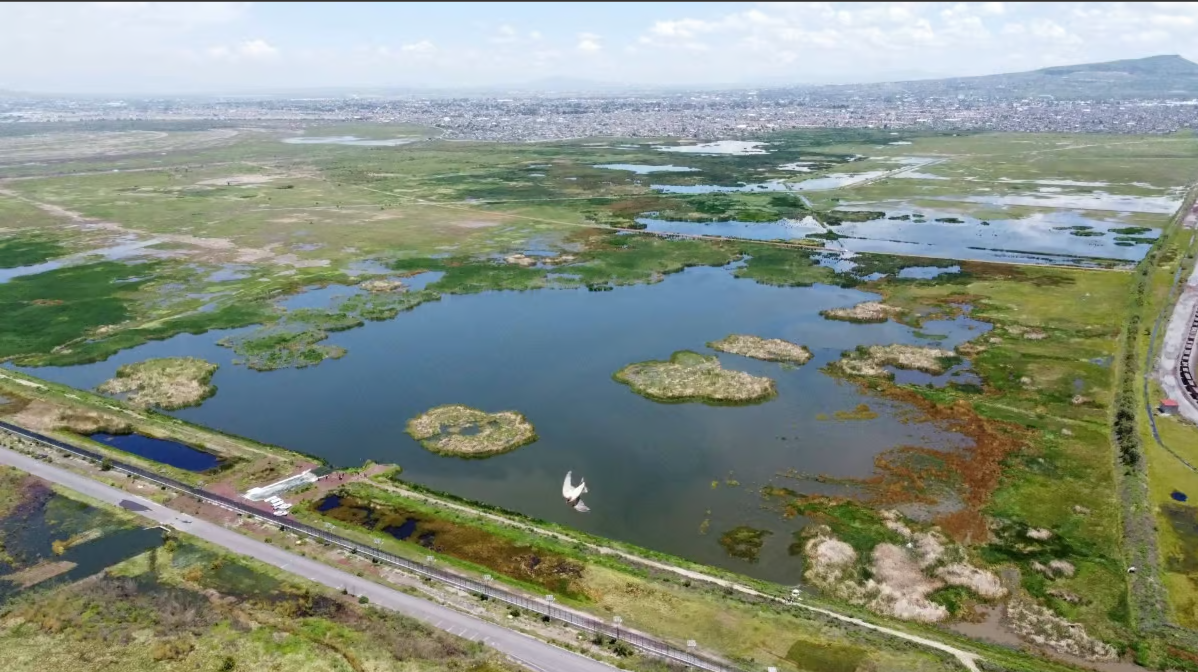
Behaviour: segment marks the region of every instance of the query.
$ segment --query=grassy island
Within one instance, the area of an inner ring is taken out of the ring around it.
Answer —
[[[318,329],[308,329],[301,331],[273,329],[261,329],[243,337],[230,337],[220,340],[217,344],[234,350],[249,368],[260,371],[268,371],[292,367],[301,368],[318,364],[326,359],[338,359],[346,354],[346,350],[340,346],[324,345],[319,342],[328,338],[328,333]]]
[[[848,375],[893,378],[893,374],[884,367],[891,366],[902,369],[920,371],[934,375],[944,374],[951,366],[960,361],[960,357],[951,351],[937,348],[898,344],[883,346],[862,346],[845,354],[842,359],[829,365],[835,370]]]
[[[649,361],[631,364],[618,371],[614,376],[616,381],[629,385],[635,392],[653,400],[666,402],[747,403],[767,400],[777,394],[773,379],[724,369],[715,356],[707,356],[691,351],[677,351],[666,361]]]
[[[537,437],[534,427],[522,414],[512,411],[489,413],[462,405],[451,404],[435,407],[412,419],[407,424],[406,431],[427,449],[436,453],[468,457],[481,457],[507,452],[536,441]]]
[[[708,343],[708,347],[727,353],[745,356],[766,361],[787,362],[801,365],[809,361],[812,356],[811,352],[804,346],[780,339],[767,339],[751,335],[737,335],[733,334],[718,341]]]
[[[183,357],[152,359],[119,367],[114,377],[97,387],[100,392],[115,394],[128,393],[128,402],[142,407],[156,406],[165,410],[173,410],[197,405],[215,393],[216,388],[209,382],[219,366],[198,358]]]
[[[835,308],[821,311],[820,315],[827,319],[857,323],[883,323],[903,313],[903,309],[878,302],[871,302],[857,304],[849,308]]]

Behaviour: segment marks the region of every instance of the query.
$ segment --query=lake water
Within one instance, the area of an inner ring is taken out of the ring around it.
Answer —
[[[98,433],[88,436],[93,440],[141,457],[191,472],[204,472],[220,466],[221,462],[217,456],[177,442],[153,438],[137,434],[116,435],[104,433]]]
[[[1023,263],[1057,263],[1085,265],[1085,259],[1110,259],[1132,262],[1141,260],[1151,246],[1147,242],[1121,246],[1113,229],[1126,228],[1128,223],[1090,218],[1076,211],[1060,211],[1048,214],[1038,213],[1019,219],[981,220],[961,214],[919,210],[928,220],[923,222],[888,219],[895,216],[912,216],[918,211],[907,209],[890,209],[885,217],[864,222],[847,222],[828,229],[843,237],[827,243],[828,249],[852,252],[889,253],[984,261],[1017,261]],[[823,230],[815,223],[773,222],[769,223],[723,222],[700,223],[641,218],[638,222],[653,232],[716,236],[759,240],[800,239]],[[1159,230],[1151,230],[1138,235],[1146,240],[1159,236]],[[1092,235],[1078,236],[1070,227],[1086,227]],[[957,218],[961,223],[936,222],[936,218]],[[843,210],[868,209],[875,206],[842,206]]]
[[[617,164],[599,164],[592,166],[598,168],[629,171],[638,174],[648,174],[660,172],[697,172],[698,169],[683,166],[665,165],[629,164],[615,163]]]
[[[877,453],[901,445],[965,447],[969,440],[930,425],[900,422],[895,402],[861,396],[855,385],[828,376],[819,369],[858,344],[923,343],[908,327],[894,323],[860,325],[824,320],[817,311],[878,298],[873,294],[835,287],[779,288],[735,278],[730,268],[691,268],[655,284],[619,287],[607,292],[568,289],[448,296],[387,321],[333,334],[327,343],[347,347],[348,355],[307,369],[256,372],[232,364],[233,353],[214,342],[239,330],[180,336],[122,352],[105,362],[74,367],[28,369],[31,374],[90,390],[113,375],[119,365],[152,357],[189,355],[221,364],[213,379],[220,392],[201,406],[172,412],[176,417],[326,458],[337,467],[359,466],[366,460],[403,465],[405,479],[591,532],[778,581],[799,581],[802,563],[786,553],[793,532],[803,524],[761,509],[760,488],[786,469],[845,477],[869,475]],[[704,345],[735,332],[782,338],[809,346],[814,359],[798,369],[721,353],[724,366],[776,379],[778,398],[759,405],[731,407],[653,403],[613,380],[612,374],[629,363],[664,358],[682,348],[711,353]],[[404,432],[406,421],[432,406],[457,402],[490,411],[518,409],[537,426],[538,442],[489,459],[467,460],[430,454]],[[742,523],[773,530],[756,565],[727,557],[717,541],[721,533]],[[937,345],[948,348],[977,336],[989,326],[963,318],[924,326],[926,332],[948,336]],[[560,484],[567,469],[588,482],[590,514],[575,513],[561,499]],[[881,417],[867,421],[820,421],[815,416],[850,409],[867,402]],[[291,306],[316,304],[347,288],[331,288],[289,299]],[[698,532],[703,520],[710,519],[710,533]],[[728,488],[722,480],[730,476],[741,484]]]
[[[709,155],[743,155],[766,154],[770,152],[764,147],[770,143],[744,141],[723,140],[719,141],[689,145],[663,146],[654,146],[657,151]]]

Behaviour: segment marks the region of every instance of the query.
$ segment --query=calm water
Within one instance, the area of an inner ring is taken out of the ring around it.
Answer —
[[[217,456],[177,442],[148,437],[137,434],[116,435],[104,433],[91,434],[90,439],[129,453],[187,471],[202,472],[218,467],[221,463]]]
[[[1060,211],[1049,214],[1038,213],[1019,219],[982,220],[956,213],[933,212],[920,210],[928,219],[924,222],[893,220],[886,217],[864,222],[847,222],[828,229],[843,237],[827,243],[829,249],[857,252],[889,253],[987,261],[1018,261],[1022,263],[1072,263],[1075,258],[1089,258],[1140,261],[1151,246],[1148,242],[1122,246],[1110,230],[1130,226],[1123,222],[1095,219],[1075,211]],[[798,239],[823,230],[816,222],[722,222],[700,223],[639,218],[648,231],[730,237],[759,240]],[[1078,236],[1068,227],[1086,227],[1100,235]],[[915,214],[914,210],[901,209],[887,211],[887,217]],[[933,221],[943,217],[954,217],[963,223],[948,223]],[[1156,238],[1160,230],[1152,230],[1139,235],[1143,238]]]
[[[734,277],[728,268],[693,268],[653,285],[618,287],[614,291],[546,290],[448,296],[387,321],[332,335],[328,342],[348,348],[348,356],[307,369],[255,372],[232,364],[233,353],[213,344],[231,331],[179,336],[118,354],[106,362],[76,367],[30,369],[32,374],[83,388],[95,388],[122,364],[154,357],[191,355],[221,364],[213,380],[220,392],[201,406],[173,412],[180,418],[327,458],[336,466],[358,466],[366,459],[402,464],[406,479],[592,532],[779,581],[798,581],[801,564],[786,554],[791,532],[803,524],[761,509],[760,488],[785,469],[850,477],[871,474],[875,454],[900,445],[965,446],[968,440],[927,425],[899,423],[894,402],[860,396],[855,386],[829,377],[818,369],[858,344],[927,343],[899,324],[858,325],[824,320],[817,311],[878,298],[873,294],[835,287],[777,288]],[[807,345],[816,356],[806,365],[790,371],[780,365],[720,353],[724,366],[776,379],[779,397],[760,406],[726,407],[652,403],[612,380],[612,374],[628,363],[663,358],[682,348],[708,352],[704,344],[735,332],[783,338]],[[435,405],[457,402],[487,410],[519,409],[536,425],[540,440],[513,452],[479,461],[431,455],[403,432],[406,420]],[[772,529],[757,566],[727,557],[716,541],[721,533],[742,523]],[[964,318],[925,326],[924,331],[947,336],[937,344],[947,348],[976,336],[988,326]],[[575,513],[561,500],[560,483],[567,469],[588,482],[590,514]],[[863,401],[882,414],[877,420],[846,422],[817,420],[816,415],[851,409]],[[305,306],[323,294],[314,292],[289,302]],[[710,533],[701,535],[698,527],[710,517]],[[722,482],[730,475],[741,484],[732,488]],[[329,288],[323,300],[347,288]]]
[[[41,488],[37,494],[27,498],[9,517],[0,521],[0,532],[3,536],[6,557],[0,559],[0,604],[22,592],[19,586],[3,579],[5,575],[48,561],[67,561],[77,564],[73,569],[29,588],[35,590],[76,581],[95,574],[106,568],[162,544],[162,530],[155,528],[125,527],[123,522],[107,513]],[[61,557],[53,554],[52,543],[57,540],[64,540],[93,529],[99,529],[104,533],[100,537],[69,547]]]

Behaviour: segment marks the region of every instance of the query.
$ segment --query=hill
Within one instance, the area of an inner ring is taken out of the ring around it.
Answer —
[[[973,98],[1021,98],[1048,96],[1059,99],[1123,99],[1142,98],[1173,99],[1198,97],[1198,65],[1178,55],[1161,55],[1151,57],[1096,63],[1051,67],[1025,72],[981,76],[853,85],[805,87],[825,95],[913,95],[923,97],[939,95]]]

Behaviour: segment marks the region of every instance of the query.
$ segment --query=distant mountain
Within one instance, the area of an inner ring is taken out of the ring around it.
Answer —
[[[1025,98],[1041,96],[1065,99],[1198,98],[1198,65],[1178,55],[1161,55],[1143,58],[1086,64],[1050,67],[1026,72],[981,76],[834,86],[809,87],[826,94],[838,91],[847,95],[913,95],[922,97],[940,95],[973,98]]]

